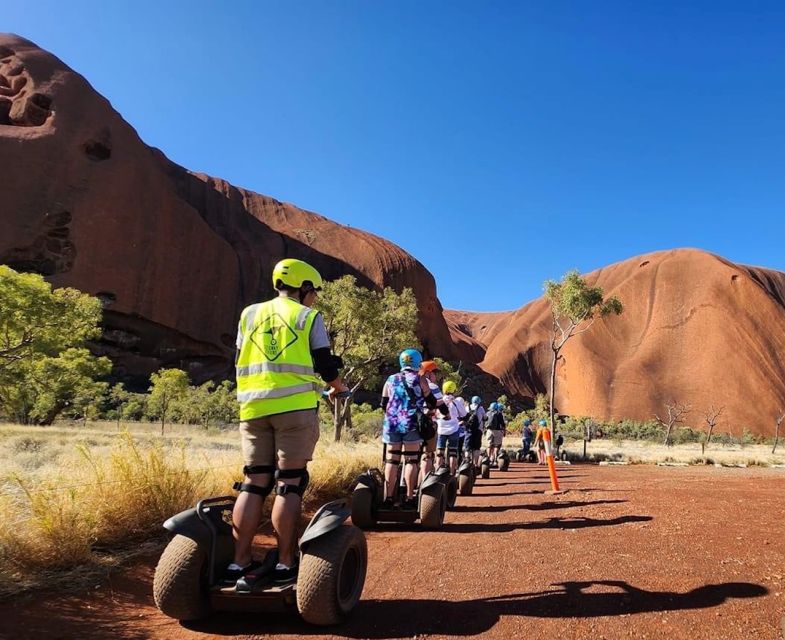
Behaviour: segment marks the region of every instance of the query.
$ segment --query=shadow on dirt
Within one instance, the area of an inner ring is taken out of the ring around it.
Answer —
[[[760,597],[769,593],[765,587],[750,583],[727,583],[702,586],[685,593],[642,590],[622,581],[597,581],[556,583],[553,590],[459,601],[430,599],[370,600],[360,602],[348,622],[330,629],[330,633],[340,637],[384,639],[433,635],[470,636],[486,632],[496,624],[501,616],[508,616],[582,619],[603,616],[616,616],[648,612],[702,609],[719,606],[730,598],[747,598]],[[234,614],[217,615],[203,622],[189,624],[188,628],[221,636],[248,634],[317,635],[324,633],[323,629],[308,626],[293,615],[264,621],[258,615]]]
[[[445,523],[440,531],[447,533],[487,533],[492,532],[499,533],[520,530],[567,529],[578,529],[594,527],[613,526],[637,522],[645,522],[653,520],[652,516],[629,515],[610,519],[598,519],[583,517],[555,517],[540,521],[519,523]]]
[[[586,506],[602,504],[613,504],[626,503],[628,500],[598,500],[594,501],[576,501],[544,502],[539,504],[523,505],[476,506],[472,506],[456,505],[451,511],[458,512],[503,512],[513,510],[524,510],[537,511],[544,510],[561,509]]]

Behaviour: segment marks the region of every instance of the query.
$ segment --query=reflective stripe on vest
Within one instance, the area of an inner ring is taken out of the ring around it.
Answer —
[[[240,351],[236,365],[237,385],[237,398],[240,405],[240,416],[242,420],[304,409],[313,409],[317,406],[321,384],[314,371],[310,347],[310,332],[317,312],[291,299],[279,297],[270,301],[246,307],[241,317],[241,325],[244,329]]]

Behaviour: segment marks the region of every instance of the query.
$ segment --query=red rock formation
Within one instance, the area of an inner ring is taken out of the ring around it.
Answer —
[[[738,265],[706,252],[688,249],[658,252],[618,263],[586,275],[589,284],[602,286],[607,295],[617,295],[626,306],[622,316],[598,320],[589,332],[569,340],[559,367],[556,404],[560,411],[569,415],[589,415],[606,419],[632,418],[645,421],[664,411],[664,403],[674,400],[693,406],[686,423],[703,428],[703,412],[711,405],[726,406],[722,419],[724,429],[732,428],[738,436],[744,426],[758,433],[771,434],[774,417],[785,408],[785,273]],[[550,307],[543,297],[512,313],[496,317],[483,336],[487,350],[481,368],[498,376],[511,392],[530,398],[546,390],[550,366],[549,338],[551,327]],[[485,321],[483,313],[473,316],[464,312],[460,321],[473,332]],[[459,316],[452,311],[445,314],[454,323]]]
[[[163,365],[184,367],[196,382],[231,370],[236,323],[242,306],[271,295],[271,266],[284,256],[310,260],[328,279],[352,273],[366,286],[412,287],[418,300],[422,341],[436,353],[449,353],[451,343],[431,274],[414,258],[388,241],[261,195],[233,187],[225,181],[185,170],[142,142],[132,127],[80,76],[55,57],[20,37],[0,34],[0,173],[2,177],[0,263],[42,273],[56,286],[73,286],[104,298],[106,333],[97,349],[113,358],[118,377],[143,377]]]

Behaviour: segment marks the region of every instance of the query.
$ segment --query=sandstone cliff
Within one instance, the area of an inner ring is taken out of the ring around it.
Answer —
[[[785,407],[785,273],[734,264],[722,258],[702,251],[685,249],[652,253],[603,268],[586,276],[590,284],[602,286],[606,294],[619,296],[626,308],[622,316],[598,320],[590,331],[569,341],[559,366],[556,404],[561,413],[610,419],[627,418],[646,420],[663,411],[664,402],[675,400],[694,407],[687,421],[692,426],[703,427],[703,412],[711,405],[726,407],[721,423],[738,431],[745,426],[758,433],[772,433],[774,419]],[[507,314],[476,314],[446,311],[459,349],[468,336],[486,349],[480,368],[499,377],[509,390],[528,398],[545,391],[550,369],[549,337],[552,322],[548,303],[543,297]]]
[[[17,36],[0,34],[0,173],[2,177],[0,263],[44,274],[55,286],[74,286],[105,300],[105,336],[96,349],[114,359],[116,377],[141,380],[162,365],[185,368],[195,382],[231,372],[237,318],[244,305],[271,296],[270,269],[283,256],[310,260],[328,279],[351,273],[367,286],[412,287],[418,302],[421,337],[425,346],[439,353],[449,353],[452,345],[431,274],[413,257],[386,240],[268,197],[235,187],[222,180],[187,171],[142,142],[134,130],[86,80],[48,52]]]

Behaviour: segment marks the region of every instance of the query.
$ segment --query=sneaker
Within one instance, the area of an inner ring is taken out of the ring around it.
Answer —
[[[248,573],[260,568],[263,564],[257,561],[253,561],[244,567],[241,567],[234,563],[230,564],[219,579],[219,586],[234,586],[240,578],[244,577]]]
[[[394,504],[394,499],[392,497],[388,497],[383,501],[382,505],[382,509],[389,510],[390,510],[394,509],[395,503]]]
[[[275,568],[270,575],[272,582],[279,585],[284,585],[296,581],[298,574],[299,566],[297,562],[291,567],[287,567],[279,563]]]

